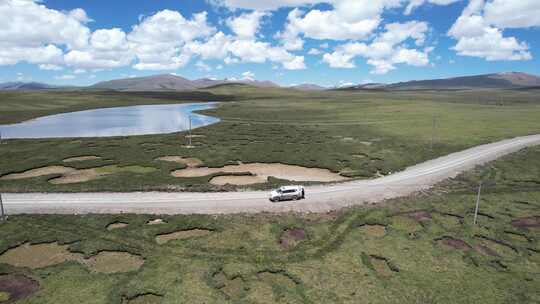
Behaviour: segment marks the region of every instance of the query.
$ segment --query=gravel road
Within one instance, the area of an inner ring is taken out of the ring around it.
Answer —
[[[540,144],[540,134],[510,139],[479,146],[432,160],[410,167],[405,170],[388,176],[370,180],[353,181],[332,185],[306,187],[306,200],[272,203],[268,199],[268,192],[254,191],[219,193],[173,193],[151,192],[123,193],[81,193],[65,194],[55,193],[45,194],[41,193],[27,194],[4,194],[4,204],[8,214],[69,214],[114,213],[167,214],[224,214],[270,212],[327,212],[350,206],[381,202],[387,199],[406,196],[418,191],[427,189],[448,178],[454,177],[460,173],[526,147]]]

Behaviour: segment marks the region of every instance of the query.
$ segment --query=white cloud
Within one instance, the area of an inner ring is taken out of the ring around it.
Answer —
[[[232,9],[247,9],[263,11],[275,10],[282,7],[296,7],[300,6],[316,4],[325,1],[315,0],[206,0],[215,5],[226,7]]]
[[[204,71],[208,72],[212,70],[212,68],[208,65],[205,63],[201,61],[197,61],[195,65],[200,71]]]
[[[247,72],[242,73],[242,78],[240,79],[245,80],[253,81],[255,76],[255,74],[250,71],[245,71]]]
[[[207,23],[207,14],[204,12],[193,15],[193,19],[189,20],[184,18],[178,11],[164,10],[145,18],[138,25],[134,26],[133,31],[126,37],[138,60],[134,68],[142,70],[156,70],[177,69],[183,67],[189,62],[191,58],[190,54],[183,53],[183,46],[197,38],[207,37],[214,33],[215,29]]]
[[[413,10],[427,3],[438,5],[447,5],[461,1],[462,0],[410,0],[409,3],[406,8],[404,13],[407,15],[411,14]]]
[[[62,75],[53,77],[58,80],[72,80],[76,78],[76,76],[71,74],[66,74]]]
[[[255,11],[250,13],[245,13],[237,17],[228,19],[227,24],[235,34],[235,35],[241,39],[253,39],[259,30],[260,26],[261,19],[268,14],[256,11]]]
[[[371,72],[373,74],[385,74],[394,69],[396,64],[405,64],[415,66],[425,66],[429,64],[428,54],[432,51],[432,47],[421,50],[407,48],[405,44],[408,40],[413,40],[417,46],[422,46],[425,41],[425,36],[429,28],[426,22],[411,21],[406,23],[393,23],[385,25],[385,32],[382,33],[369,44],[357,42],[351,42],[340,46],[332,53],[326,53],[323,57],[323,61],[329,64],[330,67],[337,68],[355,68],[354,59],[359,56],[367,59],[367,63],[374,67]]]
[[[273,46],[269,43],[250,39],[238,39],[238,37],[226,35],[222,32],[218,32],[206,41],[196,41],[186,44],[183,52],[195,56],[199,56],[203,59],[222,59],[226,64],[243,63],[247,62],[252,63],[264,63],[268,61],[281,63],[285,69],[305,69],[304,56],[295,56],[283,48]]]
[[[63,67],[58,65],[52,64],[40,64],[39,67],[39,69],[43,70],[58,71],[63,69]]]
[[[487,2],[484,9],[485,14],[484,16],[487,22],[501,28],[523,28],[540,26],[540,1],[536,0],[492,0],[494,1]]]
[[[319,55],[323,52],[321,50],[313,48],[312,48],[308,51],[308,55]]]
[[[89,20],[83,10],[79,9],[69,12],[61,12],[49,9],[37,1],[25,0],[2,0],[0,4],[0,46],[0,65],[11,65],[23,61],[36,64],[53,65],[58,65],[62,63],[62,50],[56,45],[62,45],[69,49],[87,46],[90,30],[83,24]]]
[[[527,43],[518,41],[515,37],[504,37],[502,30],[494,26],[484,17],[484,0],[471,0],[470,4],[468,5],[449,31],[450,36],[457,40],[457,44],[453,48],[459,55],[483,58],[489,61],[502,60],[530,60],[532,56],[529,50]],[[495,0],[493,3],[502,1]]]

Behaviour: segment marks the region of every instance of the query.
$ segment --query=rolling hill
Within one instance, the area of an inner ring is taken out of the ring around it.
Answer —
[[[47,84],[35,82],[9,82],[5,83],[0,83],[0,90],[9,91],[31,91],[42,90],[53,89],[57,87],[55,87]]]
[[[527,87],[540,86],[540,77],[524,73],[514,72],[510,72],[506,73],[490,74],[471,76],[461,77],[442,79],[426,80],[403,82],[387,85],[383,89],[392,90],[448,90],[471,89],[489,89],[496,88],[500,89],[521,88]]]

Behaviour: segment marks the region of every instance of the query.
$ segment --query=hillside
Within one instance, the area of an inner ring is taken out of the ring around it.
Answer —
[[[11,91],[33,91],[38,90],[51,89],[56,88],[52,86],[47,84],[35,82],[8,82],[6,83],[0,83],[0,90]]]
[[[540,86],[540,77],[524,73],[514,72],[507,73],[490,74],[442,79],[426,80],[403,82],[388,85],[383,88],[393,90],[446,90],[469,89],[487,89],[494,88],[505,89],[536,86]]]

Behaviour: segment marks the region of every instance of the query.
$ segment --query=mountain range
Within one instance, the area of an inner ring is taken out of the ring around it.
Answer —
[[[170,74],[164,74],[162,75],[157,75],[144,77],[128,78],[101,82],[89,87],[93,89],[103,89],[125,91],[160,91],[164,90],[169,91],[179,91],[194,90],[225,84],[246,84],[261,87],[279,87],[279,85],[269,81],[245,80],[228,79],[222,80],[218,80],[206,78],[194,80],[190,80],[183,77]]]
[[[384,90],[388,91],[405,90],[456,90],[479,89],[491,89],[495,88],[502,89],[533,88],[540,87],[540,77],[534,75],[518,72],[501,73],[430,80],[419,80],[389,84],[372,83],[357,85],[341,88],[334,88],[334,90]],[[279,85],[270,81],[262,81],[246,79],[241,80],[233,79],[216,80],[207,78],[192,80],[169,74],[129,78],[100,82],[88,87],[78,87],[77,89],[112,90],[123,91],[189,91],[221,85],[238,84],[244,84],[259,87],[280,87]],[[22,82],[11,82],[0,84],[0,90],[9,91],[29,91],[59,89],[68,88],[33,82],[28,83]],[[289,88],[304,91],[322,91],[330,88],[308,83],[289,87]]]

